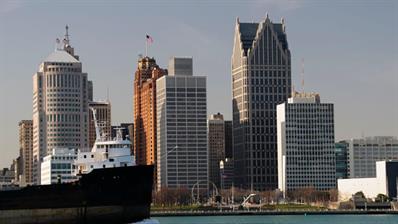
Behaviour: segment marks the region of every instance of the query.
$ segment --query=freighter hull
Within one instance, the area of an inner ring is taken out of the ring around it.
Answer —
[[[126,223],[138,221],[149,218],[153,180],[153,166],[134,166],[128,167],[109,168],[94,170],[90,173],[85,175],[77,182],[65,184],[49,185],[27,187],[21,190],[0,192],[0,223],[25,224],[37,223],[38,224],[54,224],[113,223]]]

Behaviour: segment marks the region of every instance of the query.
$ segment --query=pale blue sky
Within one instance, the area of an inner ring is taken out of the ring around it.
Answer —
[[[0,106],[0,167],[8,166],[18,153],[18,121],[32,118],[32,75],[36,72],[41,61],[54,50],[55,38],[63,36],[65,24],[69,24],[72,43],[83,64],[83,69],[94,82],[94,94],[96,99],[104,99],[109,87],[113,123],[132,122],[132,83],[138,54],[145,51],[145,34],[150,34],[155,41],[149,52],[150,56],[154,56],[161,67],[166,67],[170,56],[194,56],[194,74],[208,76],[208,113],[220,112],[231,118],[231,95],[230,62],[235,21],[238,16],[242,22],[262,21],[267,11],[273,21],[278,22],[282,16],[286,18],[288,42],[292,55],[293,80],[296,86],[300,85],[300,59],[305,58],[305,90],[320,92],[322,102],[331,102],[335,104],[336,140],[354,137],[377,135],[398,135],[398,4],[395,0],[307,1],[294,1],[272,0],[255,1],[219,0],[188,1],[184,0],[164,1],[83,1],[16,1],[0,0]]]

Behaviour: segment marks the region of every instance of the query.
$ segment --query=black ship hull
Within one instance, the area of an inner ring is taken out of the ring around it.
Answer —
[[[149,218],[150,214],[151,194],[153,182],[153,166],[133,166],[131,167],[125,167],[98,169],[94,170],[90,173],[82,176],[80,180],[72,183],[35,186],[31,186],[18,190],[0,192],[0,223],[19,224],[63,224],[114,223],[127,223],[134,222]]]

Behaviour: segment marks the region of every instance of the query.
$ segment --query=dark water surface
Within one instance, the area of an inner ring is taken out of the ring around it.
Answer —
[[[254,216],[211,216],[167,217],[153,217],[145,223],[152,224],[158,223],[163,224],[398,224],[398,215],[289,215],[267,216],[269,215],[261,216]]]

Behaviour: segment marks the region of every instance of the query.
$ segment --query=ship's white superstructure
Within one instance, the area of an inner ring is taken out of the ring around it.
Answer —
[[[134,156],[130,150],[131,142],[127,138],[124,140],[121,132],[122,128],[117,128],[117,135],[115,139],[110,140],[108,136],[103,136],[97,122],[95,109],[89,108],[92,110],[96,131],[96,140],[92,149],[91,152],[83,152],[79,151],[77,158],[75,161],[75,171],[76,175],[84,174],[90,172],[94,169],[117,167],[128,166],[135,166],[135,160]]]

